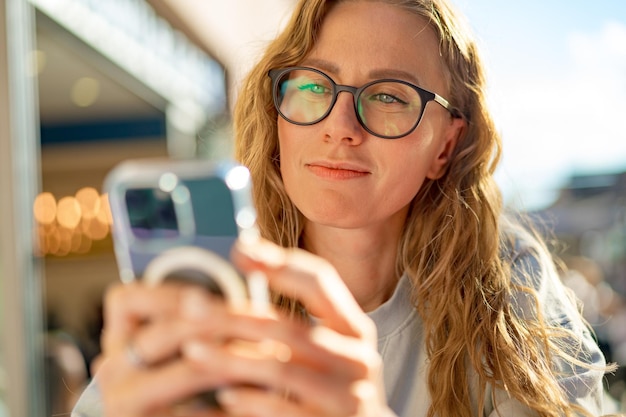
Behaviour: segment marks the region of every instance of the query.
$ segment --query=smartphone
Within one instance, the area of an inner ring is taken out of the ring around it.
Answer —
[[[230,161],[214,162],[203,160],[138,159],[125,161],[113,168],[105,178],[104,189],[108,194],[113,220],[113,237],[115,253],[121,281],[143,280],[151,284],[169,280],[190,282],[204,286],[210,291],[234,302],[249,299],[251,294],[247,281],[234,270],[229,261],[229,253],[236,238],[257,239],[256,214],[252,203],[250,174],[246,167]]]
[[[243,278],[229,263],[230,250],[236,239],[257,239],[259,235],[256,225],[256,213],[252,204],[250,173],[246,168],[233,162],[210,162],[206,160],[166,160],[144,159],[125,161],[113,168],[105,178],[104,189],[108,194],[113,220],[113,241],[120,277],[125,282],[141,280],[153,285],[169,281],[199,285],[234,305],[248,301],[254,306],[265,308],[270,304],[265,277],[253,274]],[[220,408],[213,390],[195,395],[177,405],[194,409],[198,407]]]

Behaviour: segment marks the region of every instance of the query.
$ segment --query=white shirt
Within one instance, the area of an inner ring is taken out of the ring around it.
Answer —
[[[378,348],[384,363],[383,376],[388,404],[398,417],[425,417],[430,403],[426,382],[427,366],[423,340],[423,332],[421,320],[410,300],[410,280],[404,275],[400,280],[392,297],[369,315],[378,327]],[[548,255],[540,250],[535,250],[519,239],[514,248],[507,255],[512,263],[513,280],[536,290],[544,317],[549,323],[559,325],[574,331],[580,340],[572,341],[573,350],[580,341],[582,349],[575,354],[581,361],[601,367],[605,365],[605,359],[585,326],[559,278]],[[556,362],[562,372],[558,383],[568,394],[570,401],[584,407],[595,416],[603,413],[602,406],[603,393],[602,380],[603,372],[576,367]],[[496,404],[492,402],[491,390],[480,394],[473,389],[472,405],[477,409],[477,395],[483,395],[486,406],[484,417],[528,417],[537,415],[502,391],[495,392]],[[72,413],[72,417],[98,417],[102,415],[102,405],[96,382],[94,380],[86,389]],[[525,293],[519,293],[512,301],[518,314],[523,317],[532,315],[532,302]]]

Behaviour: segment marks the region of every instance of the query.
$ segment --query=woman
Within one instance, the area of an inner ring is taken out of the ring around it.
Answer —
[[[91,394],[109,416],[180,415],[194,410],[176,405],[193,393],[216,389],[221,411],[198,410],[199,415],[284,416],[556,416],[597,415],[602,412],[601,381],[606,365],[572,301],[556,276],[552,262],[542,244],[501,215],[500,195],[492,177],[499,156],[500,142],[485,104],[483,71],[475,45],[446,0],[345,1],[301,0],[287,29],[271,44],[242,87],[235,113],[237,156],[252,171],[260,228],[267,241],[238,244],[233,253],[234,264],[243,271],[263,270],[281,308],[269,315],[246,309],[234,311],[194,290],[166,287],[144,288],[139,284],[115,287],[107,296],[103,356],[96,380],[76,410],[86,414]],[[255,354],[225,339],[256,343]]]

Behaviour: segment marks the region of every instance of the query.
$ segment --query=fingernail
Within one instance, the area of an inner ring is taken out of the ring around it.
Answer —
[[[192,319],[205,319],[209,313],[210,308],[205,296],[198,289],[184,289],[181,298],[181,313],[185,318]]]
[[[234,406],[238,401],[238,396],[235,390],[226,388],[222,388],[216,392],[216,397],[220,405],[224,407]]]

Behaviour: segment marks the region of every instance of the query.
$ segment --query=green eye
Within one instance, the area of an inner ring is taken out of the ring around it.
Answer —
[[[380,94],[373,95],[369,97],[370,102],[371,101],[378,101],[385,104],[392,104],[394,103],[405,104],[407,103],[394,96],[389,94],[380,93]]]
[[[299,125],[306,126],[318,123],[330,114],[340,93],[345,92],[352,94],[358,121],[367,132],[384,139],[397,139],[406,136],[418,126],[427,103],[433,100],[451,113],[453,117],[461,117],[457,111],[442,97],[405,80],[388,78],[373,80],[359,87],[358,86],[337,84],[331,77],[318,69],[305,67],[288,67],[280,69],[273,69],[269,71],[273,86],[274,104],[280,116],[288,122]]]
[[[306,84],[299,86],[298,85],[298,90],[303,91],[309,91],[316,94],[323,94],[328,92],[328,88],[322,85],[318,84],[310,83],[311,84]]]

